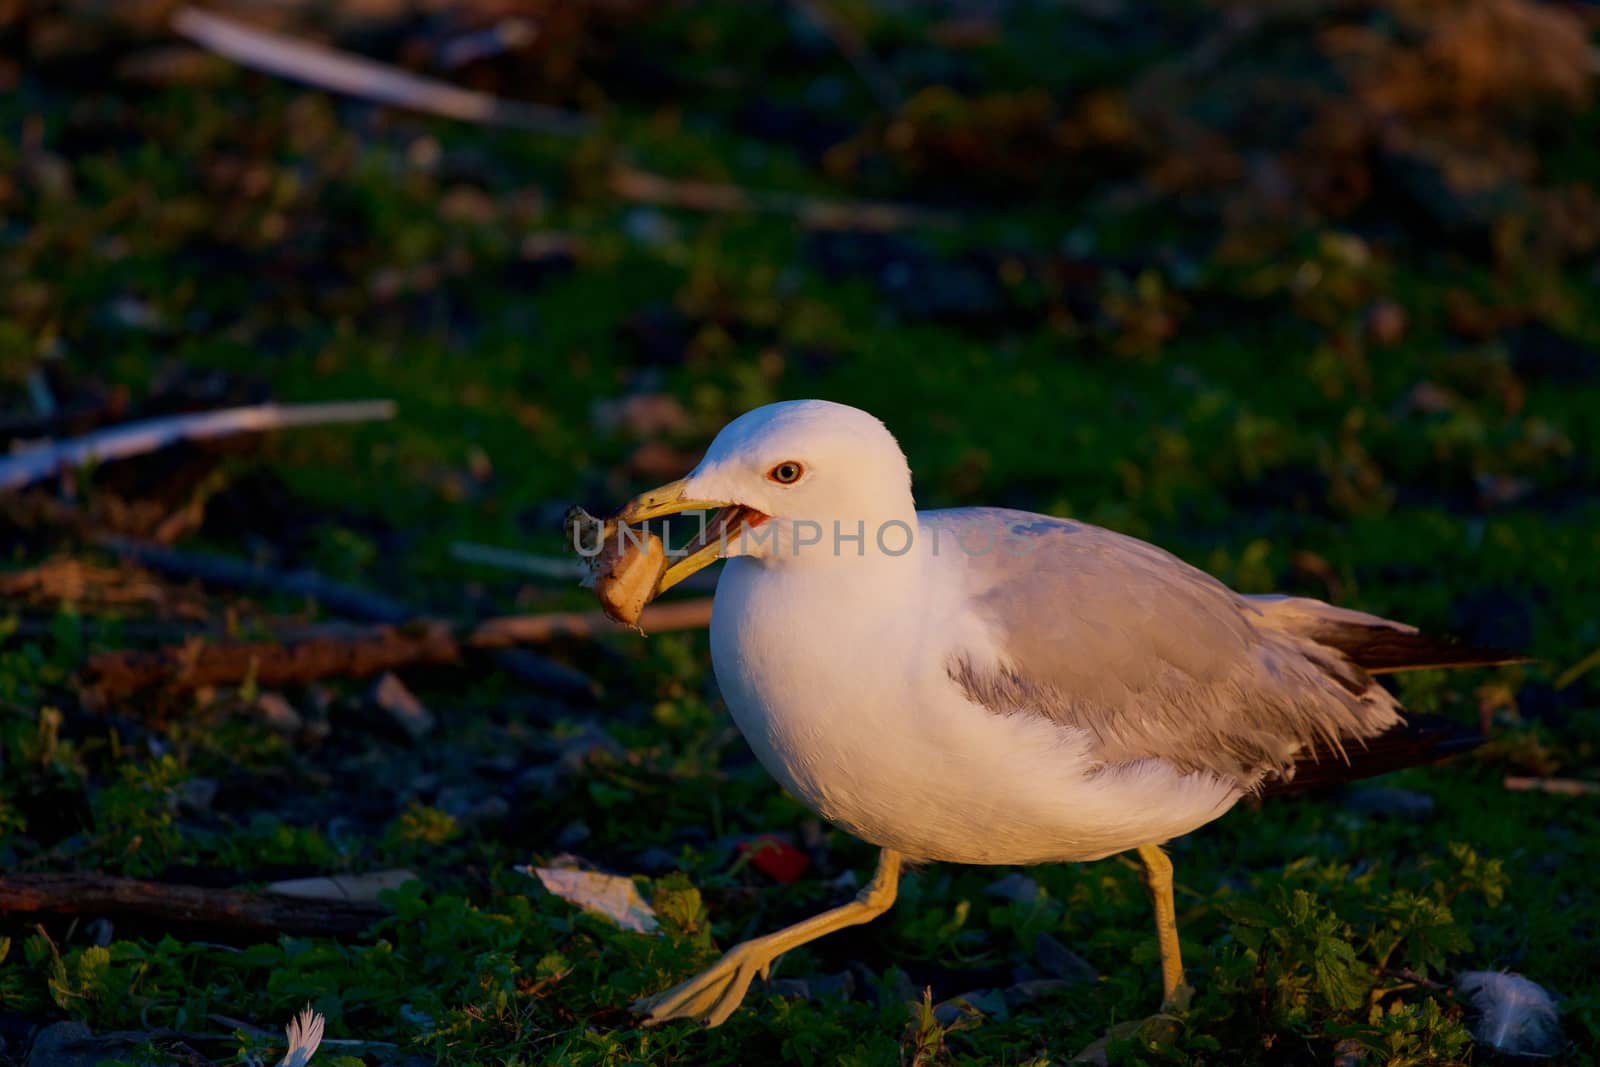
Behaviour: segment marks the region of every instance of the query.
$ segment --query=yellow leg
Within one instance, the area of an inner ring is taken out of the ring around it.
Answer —
[[[900,854],[883,849],[875,875],[853,901],[776,932],[735,946],[708,970],[664,992],[635,1002],[632,1009],[651,1025],[674,1019],[699,1019],[711,1027],[719,1026],[740,1005],[754,977],[766,978],[773,961],[784,952],[845,927],[866,923],[885,912],[895,901],[901,864]]]
[[[1176,920],[1173,886],[1173,867],[1169,858],[1156,845],[1145,845],[1136,850],[1145,867],[1147,884],[1152,900],[1155,917],[1162,971],[1164,1006],[1172,1003],[1183,982],[1183,972]]]

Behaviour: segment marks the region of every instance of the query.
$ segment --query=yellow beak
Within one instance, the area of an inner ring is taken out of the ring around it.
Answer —
[[[688,511],[709,511],[729,506],[727,501],[702,500],[686,497],[686,479],[680,479],[639,495],[629,502],[615,516],[616,522],[630,525]],[[656,596],[721,558],[723,547],[721,539],[714,536],[707,539],[698,539],[689,545],[687,554],[671,563],[663,573],[657,585]]]
[[[652,519],[691,510],[714,510],[725,505],[724,501],[695,500],[685,496],[687,479],[680,479],[641,494],[627,503],[615,517],[618,522],[631,525]]]

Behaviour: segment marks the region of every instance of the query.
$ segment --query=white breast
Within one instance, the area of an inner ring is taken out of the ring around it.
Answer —
[[[907,558],[900,567],[803,566],[741,558],[730,560],[719,582],[711,629],[713,661],[719,685],[739,728],[768,773],[820,815],[856,836],[916,858],[982,864],[1092,859],[1180,835],[1222,814],[1239,797],[1236,788],[1205,775],[1182,775],[1156,759],[1096,773],[1085,753],[1085,737],[1037,715],[998,716],[970,702],[944,672],[950,651],[979,636],[963,632],[960,585],[938,561]]]

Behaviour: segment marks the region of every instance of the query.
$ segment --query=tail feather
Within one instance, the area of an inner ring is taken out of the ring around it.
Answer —
[[[1528,656],[1507,650],[1477,646],[1452,638],[1423,634],[1414,627],[1358,611],[1336,607],[1308,598],[1276,596],[1251,596],[1247,600],[1260,611],[1266,623],[1336,650],[1372,675],[1413,670],[1505,665],[1530,661]]]
[[[1265,781],[1260,790],[1261,795],[1288,795],[1371,777],[1409,767],[1431,764],[1475,748],[1485,740],[1481,735],[1448,718],[1432,715],[1408,713],[1404,722],[1375,737],[1362,741],[1346,741],[1343,754],[1324,747],[1298,759],[1291,776]]]
[[[1507,650],[1479,647],[1462,641],[1423,634],[1414,627],[1358,611],[1333,606],[1313,599],[1281,596],[1252,596],[1245,598],[1258,614],[1256,624],[1296,635],[1335,652],[1367,675],[1426,669],[1501,665],[1528,661],[1528,657]],[[1381,734],[1367,739],[1345,739],[1341,749],[1320,745],[1295,762],[1291,775],[1262,783],[1262,795],[1297,793],[1435,762],[1478,746],[1484,738],[1452,720],[1437,716],[1407,713],[1404,721]]]

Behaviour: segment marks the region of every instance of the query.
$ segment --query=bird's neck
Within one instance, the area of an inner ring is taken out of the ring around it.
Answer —
[[[763,556],[770,565],[802,571],[873,571],[872,580],[895,581],[908,567],[907,563],[920,553],[918,518],[908,492],[903,501],[875,499],[869,505],[812,517],[777,517],[754,532],[743,554]]]
[[[887,655],[890,664],[904,659],[902,644],[917,644],[927,618],[923,603],[926,593],[924,557],[915,552],[896,557],[851,554],[824,553],[812,558],[736,558],[728,561],[718,585],[712,621],[713,651],[718,677],[730,701],[775,699],[771,685],[793,685],[830,705],[863,698],[861,681],[841,682],[868,676],[885,683],[887,672],[873,669]]]

